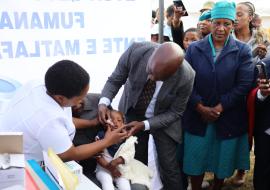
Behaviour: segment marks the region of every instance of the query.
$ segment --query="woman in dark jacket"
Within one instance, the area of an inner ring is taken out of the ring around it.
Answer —
[[[216,3],[211,12],[211,33],[202,40],[191,44],[188,49],[186,55],[186,59],[191,65],[196,72],[196,74],[193,91],[184,116],[184,125],[185,130],[184,145],[184,172],[191,176],[192,190],[201,189],[201,185],[205,172],[213,172],[215,175],[214,185],[213,190],[221,189],[224,179],[231,176],[235,169],[249,169],[249,154],[247,128],[246,96],[251,88],[253,79],[253,71],[251,51],[247,45],[236,40],[230,35],[232,30],[235,17],[235,3],[226,1],[222,1]]]

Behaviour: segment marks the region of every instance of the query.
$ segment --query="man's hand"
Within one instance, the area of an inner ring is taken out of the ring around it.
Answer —
[[[137,133],[142,130],[144,130],[144,126],[145,127],[143,122],[141,121],[142,122],[135,121],[133,121],[129,123],[124,126],[126,131],[128,132],[128,137],[129,137]]]
[[[268,80],[266,79],[259,79],[258,82],[258,86],[261,92],[262,96],[266,97],[270,95],[270,82],[268,78]]]
[[[127,138],[128,134],[124,129],[124,125],[123,127],[121,127],[117,129],[112,131],[110,127],[107,127],[107,131],[106,131],[104,139],[108,144],[108,146],[115,144],[116,144]]]
[[[108,120],[112,119],[110,117],[110,111],[106,105],[104,104],[99,104],[98,107],[98,114],[99,120],[102,125],[106,125],[107,124],[107,120]]]

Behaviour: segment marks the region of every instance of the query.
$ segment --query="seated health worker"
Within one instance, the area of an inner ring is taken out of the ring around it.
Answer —
[[[8,105],[7,109],[0,122],[0,131],[13,132],[23,132],[23,146],[26,159],[34,159],[37,161],[42,161],[43,159],[42,151],[51,148],[55,151],[62,160],[82,160],[90,157],[107,147],[118,142],[127,136],[121,129],[113,131],[109,129],[107,131],[104,139],[97,142],[82,145],[77,147],[73,146],[72,140],[75,134],[75,126],[72,119],[71,106],[78,104],[86,95],[89,89],[89,84],[90,78],[88,73],[79,65],[73,61],[63,60],[52,65],[47,71],[45,75],[45,82],[35,81],[31,81],[20,88]]]

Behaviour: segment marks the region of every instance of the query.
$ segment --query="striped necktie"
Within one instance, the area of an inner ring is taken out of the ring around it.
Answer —
[[[156,86],[156,82],[149,79],[148,79],[139,97],[136,105],[134,109],[135,109],[136,114],[144,116],[147,108],[152,98],[155,91]]]

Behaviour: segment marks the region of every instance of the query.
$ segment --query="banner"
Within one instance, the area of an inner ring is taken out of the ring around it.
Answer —
[[[91,78],[90,87],[90,92],[100,92],[105,82],[115,67],[120,56],[129,46],[132,42],[150,40],[150,34],[151,8],[150,1],[142,0],[28,0],[22,1],[16,0],[0,1],[0,4],[0,75],[12,78],[22,83],[37,78],[43,78],[48,67],[57,61],[64,59],[70,59],[82,65],[89,73]]]

